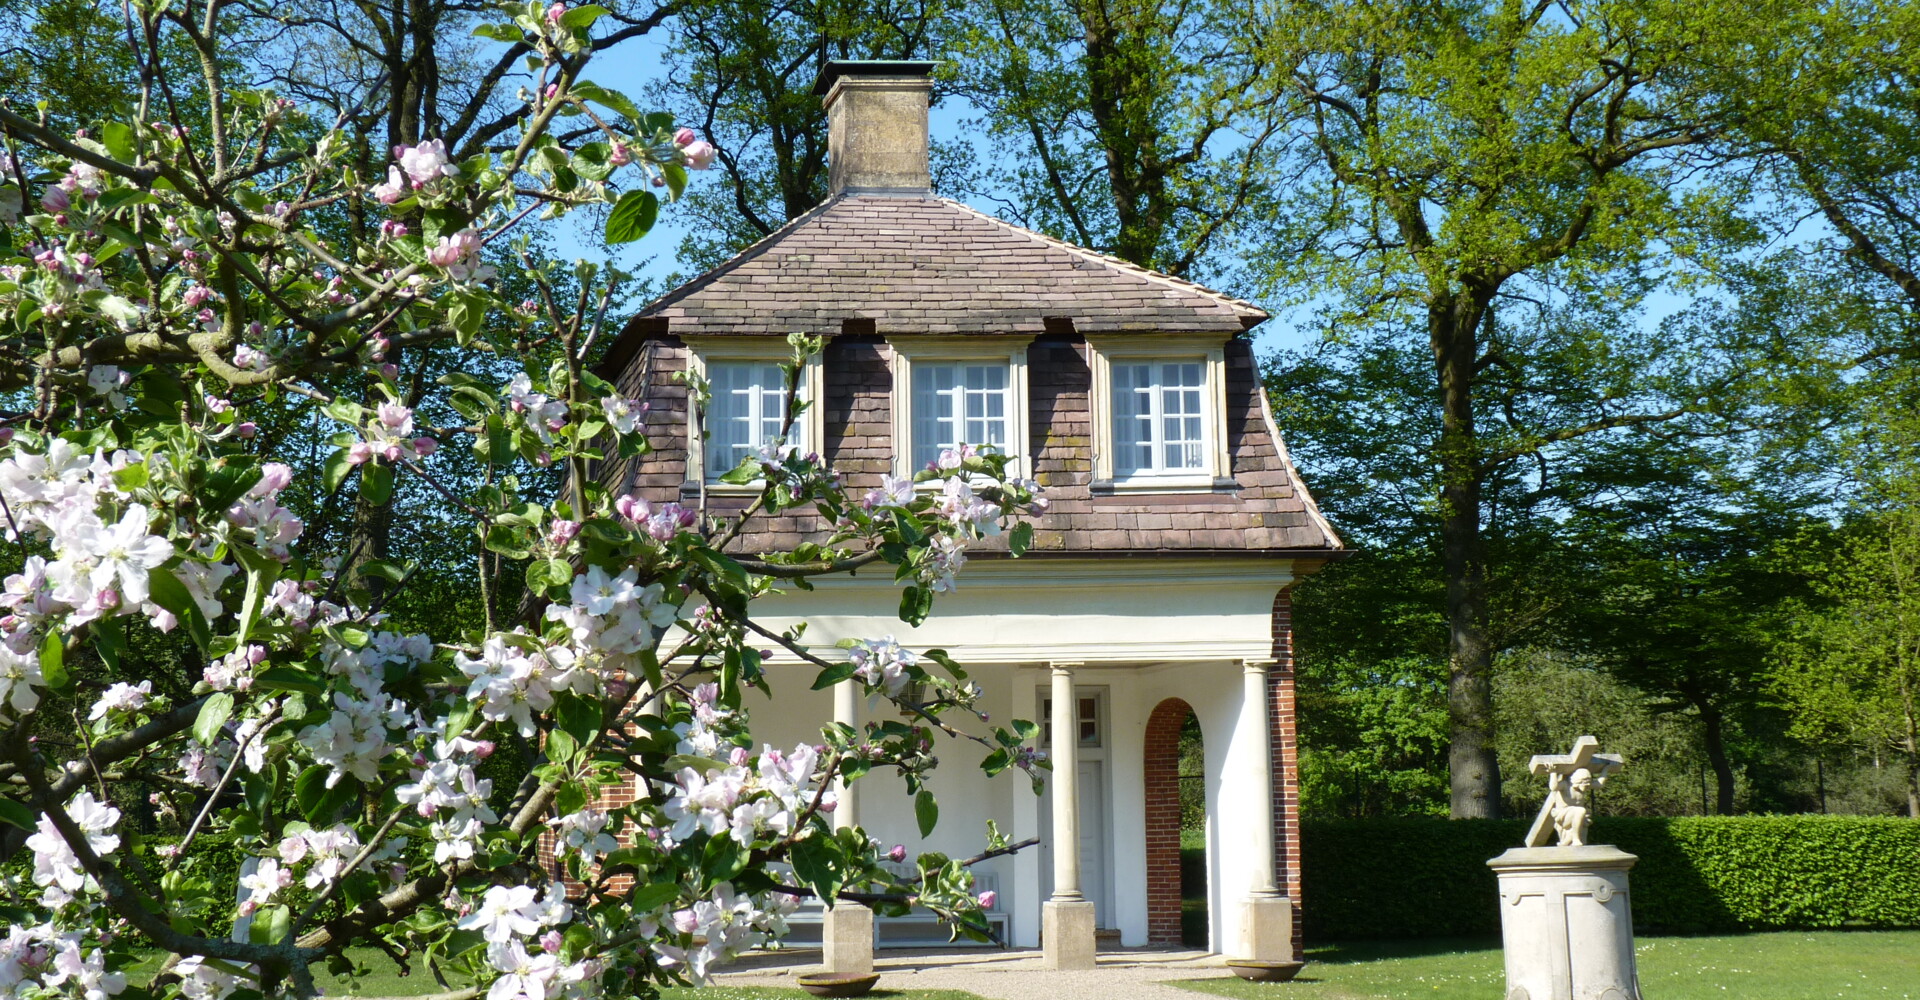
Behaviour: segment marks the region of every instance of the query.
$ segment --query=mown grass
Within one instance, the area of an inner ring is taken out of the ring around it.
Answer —
[[[1649,1000],[1812,1000],[1920,1000],[1920,931],[1820,931],[1641,939],[1637,944],[1638,977]],[[1181,981],[1172,985],[1239,1000],[1481,1000],[1500,996],[1504,979],[1502,954],[1496,941],[1435,941],[1357,942],[1308,949],[1309,966],[1290,984],[1260,984],[1219,977]]]

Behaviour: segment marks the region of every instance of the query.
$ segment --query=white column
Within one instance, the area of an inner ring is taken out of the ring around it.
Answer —
[[[1052,792],[1052,842],[1054,861],[1054,893],[1043,907],[1043,965],[1053,969],[1092,969],[1095,964],[1095,916],[1093,903],[1085,899],[1080,887],[1080,815],[1078,793],[1078,722],[1073,680],[1075,664],[1051,663],[1052,734],[1050,749]]]
[[[1240,756],[1242,771],[1238,785],[1245,789],[1250,807],[1246,811],[1250,828],[1241,840],[1239,831],[1227,831],[1251,853],[1250,878],[1242,905],[1238,940],[1233,943],[1231,958],[1263,962],[1285,962],[1293,960],[1292,927],[1292,901],[1279,893],[1275,867],[1272,736],[1272,719],[1269,702],[1269,662],[1249,660],[1243,662],[1243,696],[1239,731],[1248,737],[1247,751]]]
[[[859,729],[858,712],[859,688],[851,677],[840,682],[833,687],[834,707],[834,723]],[[837,830],[857,826],[857,789],[854,785],[836,777],[837,806],[833,816],[833,825]]]
[[[870,908],[856,902],[838,901],[822,917],[822,958],[825,971],[845,975],[872,973],[874,966],[874,917]],[[858,712],[859,690],[855,681],[849,678],[833,686],[834,722],[859,729]],[[836,830],[854,827],[858,824],[857,789],[853,784],[836,778],[837,805],[832,819]]]
[[[1271,719],[1268,702],[1268,664],[1263,661],[1249,660],[1243,662],[1243,710],[1249,723],[1248,729],[1255,734],[1252,744],[1253,752],[1246,755],[1246,786],[1252,793],[1252,830],[1249,840],[1254,859],[1249,897],[1269,897],[1279,895],[1275,869],[1273,787],[1271,740]]]
[[[1054,879],[1052,901],[1077,901],[1084,898],[1080,886],[1080,822],[1078,792],[1078,738],[1077,705],[1073,685],[1073,664],[1053,664],[1051,672],[1051,734],[1050,754],[1053,787],[1052,815]]]

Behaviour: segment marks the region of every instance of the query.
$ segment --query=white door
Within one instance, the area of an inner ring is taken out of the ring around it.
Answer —
[[[1080,881],[1084,897],[1095,904],[1096,925],[1103,928],[1117,926],[1112,916],[1109,869],[1108,830],[1105,788],[1104,760],[1080,760],[1078,769],[1079,787]],[[1052,786],[1050,782],[1041,802],[1041,823],[1042,901],[1052,896],[1053,887]]]

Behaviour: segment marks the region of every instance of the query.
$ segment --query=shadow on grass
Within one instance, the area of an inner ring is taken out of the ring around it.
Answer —
[[[1497,950],[1502,946],[1499,938],[1487,936],[1351,941],[1307,945],[1305,957],[1307,961],[1334,964],[1353,964],[1387,959],[1420,957]]]

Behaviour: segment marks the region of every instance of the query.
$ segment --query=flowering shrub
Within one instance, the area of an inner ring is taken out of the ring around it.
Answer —
[[[0,996],[315,996],[314,964],[350,971],[347,947],[374,943],[404,963],[423,963],[459,997],[630,996],[645,982],[704,977],[714,964],[783,933],[785,916],[810,895],[934,909],[965,933],[986,933],[965,862],[929,855],[903,880],[864,833],[831,826],[836,784],[887,767],[905,776],[926,827],[939,815],[927,780],[935,731],[983,745],[986,770],[1037,769],[1030,722],[990,728],[963,669],[937,650],[909,651],[887,636],[821,651],[753,622],[752,603],[786,584],[879,562],[897,566],[903,619],[917,623],[956,581],[967,544],[1041,508],[1033,484],[1005,479],[1006,456],[961,448],[910,481],[851,497],[816,456],[774,446],[744,461],[730,479],[764,484],[751,506],[733,517],[618,494],[594,477],[594,462],[646,453],[646,406],[585,370],[610,294],[584,266],[575,308],[521,248],[536,300],[504,299],[498,241],[532,216],[609,203],[608,240],[636,239],[714,147],[581,76],[598,7],[511,3],[481,35],[534,53],[518,136],[493,149],[429,140],[398,148],[375,177],[356,176],[340,131],[305,123],[311,142],[277,138],[300,111],[270,93],[207,93],[210,121],[138,120],[67,136],[0,106],[7,147],[0,203],[0,354],[0,392],[19,405],[0,414],[0,528],[25,557],[0,598],[0,858],[32,857],[0,899]],[[383,608],[412,572],[382,560],[330,560],[308,551],[294,483],[388,508],[401,481],[417,483],[470,528],[474,554],[524,566],[524,613],[454,635],[407,632]],[[902,720],[824,728],[817,742],[777,748],[754,741],[741,692],[769,685],[763,663],[775,653],[817,666],[816,688],[844,682],[899,705]],[[458,425],[434,426],[397,361],[434,348],[471,351],[514,369],[495,380],[458,370],[430,388]],[[792,551],[744,555],[729,548],[751,518],[812,510],[828,533]],[[121,783],[131,774],[188,793],[175,838],[131,818]],[[126,675],[130,643],[176,639],[194,664],[178,686]],[[292,400],[327,426],[319,454],[264,441],[264,418]],[[505,789],[488,761],[509,740],[534,748],[535,764]],[[377,219],[379,237],[348,246],[328,238],[344,205]],[[125,969],[156,950],[167,955],[150,986],[130,986]],[[241,856],[237,874],[206,863],[213,844]],[[557,500],[529,488],[547,474],[565,480]],[[796,337],[790,375],[821,345]],[[637,781],[639,800],[619,805],[605,791]],[[174,23],[134,5],[156,35]],[[1014,849],[988,825],[987,854]],[[1012,524],[1010,546],[1023,551],[1031,529]],[[448,469],[454,446],[479,472]]]

